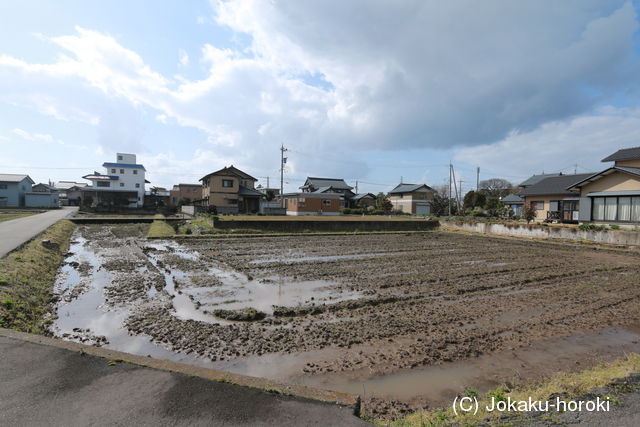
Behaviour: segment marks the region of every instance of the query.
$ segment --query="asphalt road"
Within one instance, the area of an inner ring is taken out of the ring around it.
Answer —
[[[106,359],[46,345],[32,343],[0,335],[0,425],[22,426],[27,425],[68,426],[83,425],[187,425],[191,426],[240,425],[258,426],[263,425],[293,426],[316,425],[328,426],[367,425],[364,421],[353,416],[351,408],[275,394],[259,390],[121,362],[111,366]]]
[[[64,207],[60,209],[47,211],[43,213],[30,216],[7,221],[0,222],[0,259],[24,243],[29,241],[52,225],[76,211],[78,207]]]

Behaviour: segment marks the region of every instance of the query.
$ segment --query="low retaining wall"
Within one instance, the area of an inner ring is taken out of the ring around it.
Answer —
[[[340,232],[369,231],[425,231],[437,229],[439,226],[439,221],[418,221],[414,220],[410,221],[360,221],[346,220],[342,221],[338,220],[253,220],[249,221],[235,220],[220,220],[215,222],[215,228],[223,230],[240,229],[246,229],[270,231],[275,232],[292,232],[315,231]]]
[[[442,225],[461,230],[490,234],[529,237],[534,237],[577,240],[586,240],[599,243],[640,246],[640,232],[611,230],[603,231],[592,231],[580,230],[576,228],[564,227],[541,227],[536,225],[516,224],[489,223],[479,222],[475,223],[469,222],[442,221]]]
[[[151,223],[155,220],[160,219],[169,223],[172,224],[180,223],[185,221],[185,219],[179,218],[166,218],[144,217],[110,217],[107,216],[103,217],[73,217],[68,219],[75,224],[106,224],[129,223]]]

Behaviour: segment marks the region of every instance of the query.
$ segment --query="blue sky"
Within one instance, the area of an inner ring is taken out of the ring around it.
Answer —
[[[205,173],[232,164],[259,178],[262,184],[278,182],[279,145],[288,146],[287,190],[300,186],[306,176],[343,177],[366,192],[390,190],[399,181],[440,185],[446,181],[451,161],[465,191],[475,185],[475,169],[481,167],[481,179],[501,177],[517,182],[536,172],[599,170],[603,165],[598,160],[621,147],[640,146],[639,63],[638,2],[592,0],[516,2],[488,1],[425,2],[421,0],[279,1],[239,0],[217,1],[40,1],[0,2],[0,172],[29,174],[37,181],[77,179],[113,160],[116,151],[135,152],[147,168],[153,185],[168,186],[180,182],[194,182]]]

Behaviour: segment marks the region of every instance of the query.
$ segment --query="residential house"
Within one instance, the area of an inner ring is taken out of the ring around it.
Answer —
[[[257,179],[238,169],[232,165],[209,174],[200,179],[202,183],[201,194],[201,200],[197,203],[208,207],[214,207],[218,213],[255,213],[259,211],[259,203],[264,194],[254,188]]]
[[[26,194],[32,191],[32,187],[35,183],[28,175],[20,174],[0,174],[0,207],[18,207],[25,206],[25,198]]]
[[[401,183],[386,195],[391,202],[394,209],[405,213],[414,214],[427,214],[431,213],[431,205],[435,192],[433,189],[425,184],[408,184]]]
[[[356,204],[364,195],[354,201],[353,199],[357,194],[353,191],[353,187],[347,184],[344,179],[334,178],[330,178],[308,177],[303,186],[299,187],[303,193],[332,193],[341,195],[340,208],[349,207],[357,207]]]
[[[169,201],[170,205],[175,206],[182,201],[183,204],[190,204],[197,200],[202,198],[202,184],[187,184],[181,183],[173,186],[170,192],[170,197]]]
[[[137,208],[144,207],[145,184],[150,183],[144,179],[146,170],[142,164],[137,164],[135,154],[117,153],[115,162],[104,162],[105,173],[96,172],[82,177],[92,182],[91,186],[81,188],[83,204],[90,202],[92,207],[103,206]]]
[[[344,202],[344,198],[343,194],[330,192],[324,193],[316,191],[312,192],[306,192],[301,192],[284,194],[283,198],[286,208],[286,214],[295,216],[302,215],[339,215]]]
[[[524,199],[516,194],[510,194],[500,199],[503,204],[512,210],[514,216],[521,216],[522,212],[522,208],[524,204]]]
[[[570,186],[571,190],[578,192],[580,200],[579,220],[583,222],[628,223],[640,223],[640,147],[619,150],[601,161],[604,162],[614,162],[612,166],[602,171],[588,176]]]
[[[155,207],[161,207],[170,205],[170,191],[163,187],[151,187],[149,191],[145,191],[144,202],[144,206]]]
[[[580,192],[568,189],[573,185],[592,175],[590,172],[586,174],[575,174],[569,175],[559,174],[555,176],[546,177],[523,189],[518,195],[524,199],[524,205],[531,206],[536,210],[536,220],[544,221],[577,222],[579,217],[580,199]]]
[[[51,208],[60,206],[59,197],[59,192],[54,186],[49,184],[40,183],[32,186],[32,191],[25,194],[25,206],[30,207],[44,207]]]
[[[63,206],[79,206],[81,199],[81,189],[87,186],[87,183],[80,183],[72,181],[59,181],[53,186],[58,190],[60,203]]]
[[[533,175],[518,185],[521,189],[523,189],[531,186],[535,184],[536,184],[544,179],[551,177],[556,177],[562,175],[562,173],[554,173],[546,174],[542,173],[544,174],[539,174]]]
[[[369,207],[373,207],[375,205],[376,197],[373,193],[359,193],[351,197],[350,200],[351,207],[356,208],[360,208],[365,209]]]

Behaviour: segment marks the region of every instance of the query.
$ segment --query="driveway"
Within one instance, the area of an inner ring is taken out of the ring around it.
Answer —
[[[352,415],[352,408],[271,393],[257,389],[209,380],[176,372],[159,370],[130,363],[121,363],[88,354],[3,336],[0,331],[0,425],[84,426],[88,425],[193,426],[241,425],[262,426],[365,426],[365,422]]]
[[[52,210],[39,214],[7,221],[0,222],[0,259],[16,248],[32,239],[39,234],[58,221],[77,211],[78,207],[64,207],[60,209]]]

